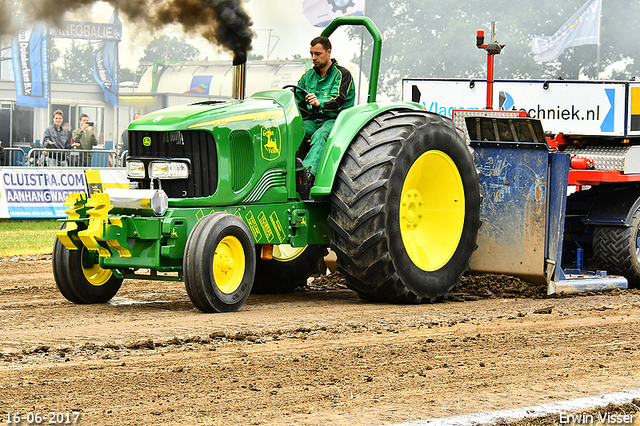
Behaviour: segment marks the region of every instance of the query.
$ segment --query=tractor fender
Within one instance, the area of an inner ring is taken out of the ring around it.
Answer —
[[[311,189],[311,195],[315,197],[330,195],[337,171],[344,155],[353,140],[364,125],[377,116],[389,110],[415,110],[424,111],[424,107],[416,103],[406,102],[398,102],[400,103],[380,104],[369,104],[356,106],[343,111],[339,115],[327,140],[327,144],[320,162],[314,185]]]
[[[631,226],[632,218],[634,214],[640,206],[640,190],[628,189],[622,190],[613,190],[604,192],[599,195],[591,207],[584,221],[587,224],[595,225],[618,226],[623,226],[627,227]]]

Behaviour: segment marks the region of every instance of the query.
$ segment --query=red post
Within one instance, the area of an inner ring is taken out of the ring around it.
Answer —
[[[499,54],[504,45],[501,45],[494,41],[495,27],[495,23],[492,21],[491,43],[484,43],[484,30],[477,30],[476,44],[479,49],[483,49],[487,51],[487,85],[486,108],[490,110],[493,109],[493,97],[494,75],[494,55]]]
[[[494,74],[494,54],[490,53],[487,53],[487,88],[486,105],[486,109],[490,110],[493,109],[493,96]]]

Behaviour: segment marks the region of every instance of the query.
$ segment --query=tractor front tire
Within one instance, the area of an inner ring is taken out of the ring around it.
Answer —
[[[264,260],[257,256],[256,273],[252,292],[256,294],[285,294],[293,292],[297,288],[305,286],[309,277],[314,274],[320,272],[320,267],[327,250],[324,246],[316,245],[308,245],[304,247],[296,248],[286,244],[274,245],[272,260]]]
[[[640,208],[634,212],[631,220],[630,227],[616,226],[597,226],[594,228],[593,245],[594,256],[599,268],[606,270],[609,274],[616,274],[623,275],[628,281],[629,287],[640,288]]]
[[[205,313],[237,311],[245,302],[251,291],[255,274],[256,256],[253,238],[248,226],[239,218],[229,213],[217,212],[202,218],[193,228],[186,243],[183,267],[186,290],[193,304]]]
[[[336,177],[331,197],[332,207],[328,222],[332,230],[331,248],[336,252],[338,270],[345,275],[347,285],[366,300],[399,303],[418,303],[435,300],[448,294],[468,268],[470,258],[476,246],[477,233],[480,225],[480,192],[477,173],[470,148],[451,120],[432,113],[406,110],[396,110],[383,113],[366,124],[352,142],[344,156]]]
[[[90,304],[105,303],[112,299],[121,287],[123,279],[115,276],[111,270],[101,268],[98,263],[98,256],[96,252],[88,250],[84,245],[78,250],[68,250],[56,237],[52,255],[52,265],[56,284],[61,294],[68,300],[77,304]]]

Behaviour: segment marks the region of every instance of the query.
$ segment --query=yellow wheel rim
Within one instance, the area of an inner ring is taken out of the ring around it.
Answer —
[[[285,262],[291,261],[295,259],[299,256],[306,250],[307,246],[301,247],[293,247],[288,244],[282,244],[278,245],[274,245],[273,250],[273,259],[278,261]]]
[[[219,243],[215,250],[213,258],[213,272],[215,283],[222,293],[230,294],[237,290],[241,283],[244,276],[245,268],[245,257],[243,247],[240,241],[235,236],[225,236]]]
[[[450,260],[459,244],[465,217],[465,205],[464,190],[460,174],[455,164],[448,155],[440,151],[432,150],[421,155],[409,170],[402,188],[399,220],[403,244],[407,253],[414,264],[421,269],[427,271],[437,271]]]
[[[108,282],[112,275],[112,270],[101,268],[97,262],[97,254],[90,253],[87,249],[82,249],[81,258],[81,265],[83,274],[88,283],[94,286],[102,286]]]

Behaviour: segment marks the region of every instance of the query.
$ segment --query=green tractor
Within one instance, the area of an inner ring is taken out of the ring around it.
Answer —
[[[464,134],[450,120],[409,102],[383,104],[375,103],[382,40],[379,32],[371,20],[362,16],[337,18],[322,33],[327,37],[340,25],[363,25],[375,40],[367,104],[353,107],[340,113],[326,147],[309,199],[303,199],[296,191],[296,157],[303,157],[309,143],[304,141],[303,119],[292,90],[263,90],[247,98],[225,102],[204,102],[161,110],[142,117],[129,125],[130,148],[127,166],[130,189],[107,190],[88,199],[83,193],[75,194],[66,201],[68,219],[64,219],[52,252],[55,281],[62,295],[74,303],[106,303],[116,294],[125,278],[184,281],[190,300],[203,312],[238,311],[251,292],[287,293],[302,285],[315,272],[330,246],[337,256],[337,266],[351,289],[367,300],[400,303],[430,302],[448,294],[468,267],[478,234],[481,196],[476,168]]]

